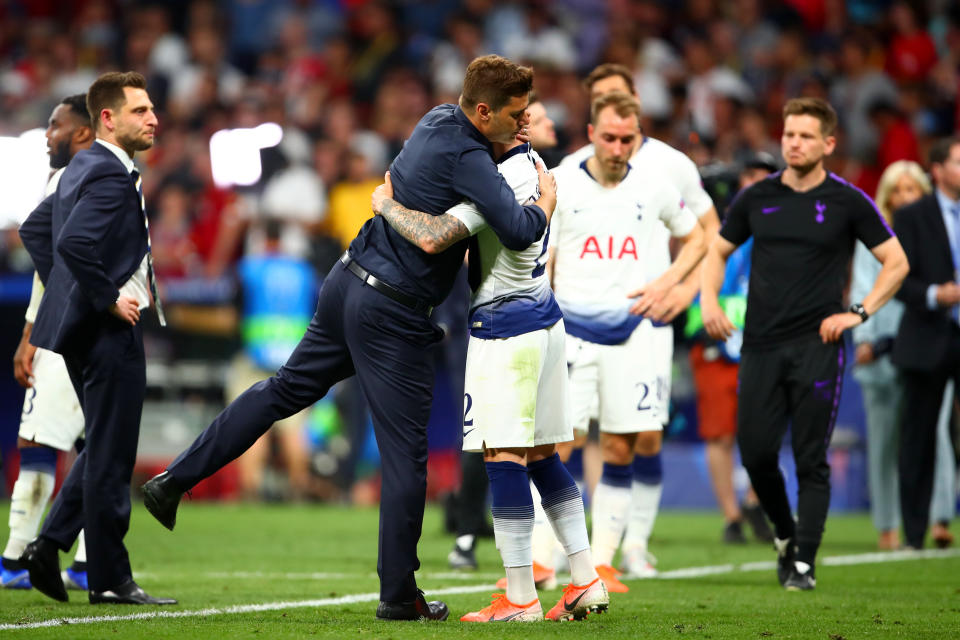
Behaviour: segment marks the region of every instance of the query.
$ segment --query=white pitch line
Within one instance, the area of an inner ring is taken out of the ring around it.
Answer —
[[[253,604],[194,610],[158,610],[126,615],[118,615],[87,617],[59,618],[39,622],[20,624],[0,624],[0,631],[54,627],[72,625],[125,621],[138,621],[156,619],[168,619],[190,617],[202,617],[227,614],[270,611],[301,608],[322,607],[378,601],[380,593],[364,593],[324,599]],[[431,596],[472,593],[495,589],[495,585],[483,584],[431,590]]]
[[[37,622],[20,624],[0,624],[0,631],[43,628],[82,624],[93,624],[109,622],[197,617],[301,608],[322,607],[375,601],[379,600],[379,593],[366,593],[324,599],[253,604],[195,610],[158,610],[126,615],[65,618],[59,618]],[[960,557],[960,549],[932,550],[881,552],[825,557],[820,560],[820,564],[826,566],[839,566]],[[744,563],[739,565],[729,564],[687,568],[661,572],[657,577],[661,579],[681,579],[728,573],[769,570],[774,568],[775,562],[764,561]],[[432,596],[472,593],[495,589],[494,585],[484,584],[444,588],[429,591]],[[268,573],[249,572],[250,577],[270,576]],[[237,576],[240,572],[222,572],[223,576]]]
[[[210,579],[276,579],[316,581],[329,580],[367,578],[378,579],[376,572],[354,572],[350,573],[322,572],[281,572],[259,571],[222,571],[198,573],[178,571],[142,572],[136,571],[134,577],[138,580],[168,579],[172,577],[200,577]],[[496,580],[503,576],[502,573],[467,571],[448,571],[446,572],[417,572],[416,576],[418,580],[452,580],[456,581],[473,580]]]
[[[845,566],[849,565],[882,563],[928,559],[940,559],[960,556],[960,549],[936,550],[925,550],[880,552],[824,557],[817,562],[822,566]],[[763,571],[775,569],[776,561],[757,561],[737,565],[729,564],[713,566],[695,567],[661,572],[655,577],[663,579],[678,579],[699,577],[724,573]]]

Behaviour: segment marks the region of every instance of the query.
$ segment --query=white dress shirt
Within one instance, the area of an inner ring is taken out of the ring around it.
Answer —
[[[148,278],[148,254],[145,254],[139,266],[127,282],[121,286],[118,298],[124,296],[134,298],[137,302],[140,310],[150,307],[150,298]],[[132,158],[122,149],[116,145],[99,138],[95,141],[101,144],[111,151],[123,164],[128,173],[132,172],[135,168]]]

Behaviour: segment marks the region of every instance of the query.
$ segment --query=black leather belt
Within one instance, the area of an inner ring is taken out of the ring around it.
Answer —
[[[347,269],[367,284],[385,296],[401,304],[417,313],[423,314],[428,317],[432,314],[434,307],[425,301],[421,300],[402,292],[373,275],[353,259],[346,251],[339,259]]]

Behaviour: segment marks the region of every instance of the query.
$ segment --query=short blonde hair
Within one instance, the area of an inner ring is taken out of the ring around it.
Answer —
[[[591,105],[591,124],[597,125],[601,112],[608,107],[612,107],[617,115],[622,118],[627,118],[631,116],[636,116],[639,125],[641,115],[641,111],[639,103],[633,96],[620,91],[612,91],[596,98]]]
[[[900,160],[889,165],[884,171],[880,178],[875,201],[881,213],[889,224],[893,225],[893,213],[889,205],[889,199],[894,187],[903,175],[908,175],[917,182],[924,194],[930,194],[932,190],[931,182],[921,166],[916,162],[905,160]]]

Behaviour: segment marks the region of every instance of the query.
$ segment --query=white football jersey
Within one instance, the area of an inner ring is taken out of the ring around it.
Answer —
[[[699,172],[694,162],[684,153],[657,139],[645,137],[643,142],[630,160],[631,167],[640,173],[659,172],[680,192],[686,207],[698,218],[705,214],[713,205],[712,200],[703,187]],[[651,271],[648,275],[652,280],[668,268],[671,262],[668,243],[669,233],[664,229],[660,234],[663,241],[651,247],[650,262]],[[593,155],[593,145],[589,144],[563,158],[559,166],[571,165],[576,166]]]
[[[568,164],[558,167],[554,172],[558,187],[558,203],[551,222],[552,247],[555,253],[553,287],[563,314],[568,333],[585,340],[602,344],[620,344],[628,338],[642,319],[627,312],[633,301],[626,295],[665,271],[659,264],[660,250],[668,245],[668,233],[679,238],[689,234],[698,223],[697,217],[687,208],[678,190],[658,172],[641,172],[631,165],[624,179],[613,188],[603,187],[587,172],[585,159],[579,166]]]
[[[38,275],[35,271],[32,285],[31,296],[25,316],[25,320],[31,323],[35,322],[40,303],[44,290],[42,283]],[[49,179],[44,192],[44,198],[48,197],[56,191],[60,179],[66,167],[62,167],[53,173]]]
[[[561,319],[561,313],[553,294],[545,270],[550,229],[549,225],[541,238],[522,251],[513,251],[505,248],[492,230],[488,228],[482,215],[471,202],[462,202],[446,212],[462,221],[474,237],[471,241],[469,257],[470,282],[474,290],[469,319],[472,336],[480,338],[502,338],[515,336],[551,326]],[[535,202],[539,197],[539,182],[536,164],[541,158],[526,144],[514,148],[498,160],[498,169],[515,193],[517,202],[523,205]]]

